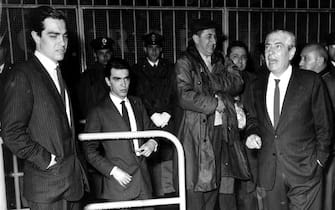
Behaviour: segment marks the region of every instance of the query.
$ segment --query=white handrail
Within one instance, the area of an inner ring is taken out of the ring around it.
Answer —
[[[108,209],[126,208],[133,207],[137,207],[154,206],[172,204],[180,204],[180,210],[186,210],[186,203],[185,180],[185,166],[184,153],[183,148],[180,142],[175,136],[168,132],[156,130],[151,131],[124,132],[116,132],[94,133],[89,133],[79,134],[79,140],[83,141],[98,140],[135,139],[133,138],[147,138],[162,137],[167,139],[171,141],[175,146],[177,150],[178,158],[178,166],[179,188],[179,197],[154,199],[125,201],[114,202],[96,203],[86,205],[84,210]]]
[[[0,209],[3,210],[7,210],[6,190],[5,181],[4,164],[3,154],[3,150],[2,146],[3,142],[2,138],[0,136]]]

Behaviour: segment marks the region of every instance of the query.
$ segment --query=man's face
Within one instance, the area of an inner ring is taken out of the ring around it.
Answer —
[[[106,65],[107,65],[109,61],[110,61],[112,57],[112,53],[110,49],[99,49],[101,50],[97,50],[95,53],[96,59],[97,57],[97,62],[105,66]]]
[[[41,33],[40,37],[37,33],[38,32],[32,31],[32,36],[35,42],[36,46],[36,50],[38,51],[53,61],[57,63],[59,61],[63,60],[67,48],[68,42],[68,36],[65,21],[63,20],[56,19],[50,18],[46,18],[43,23],[44,23],[44,29]]]
[[[206,29],[201,32],[200,36],[197,34],[192,36],[195,43],[196,47],[199,51],[199,52],[205,56],[210,56],[213,54],[216,47],[216,40],[217,42],[216,34],[216,30],[214,29]]]
[[[331,45],[328,45],[327,48],[328,53],[329,57],[329,58],[331,61],[335,61],[335,44]]]
[[[127,95],[129,87],[130,82],[129,73],[128,69],[118,69],[112,68],[111,70],[111,74],[110,78],[105,78],[107,84],[110,88],[111,93],[115,96],[120,97],[118,98],[124,99]]]
[[[240,71],[244,71],[245,70],[248,58],[247,59],[247,54],[246,50],[242,47],[235,46],[237,47],[231,47],[231,52],[229,56],[229,57],[238,68]]]
[[[288,36],[290,35],[280,32],[273,32],[267,36],[265,43],[265,58],[266,64],[268,68],[274,75],[279,76],[286,71],[290,63],[290,61],[293,57],[296,49],[293,47],[289,49],[289,45],[288,41],[290,37]]]
[[[318,57],[315,51],[309,49],[304,48],[301,52],[300,56],[301,58],[300,62],[299,63],[299,67],[302,69],[316,71],[318,63],[317,64],[317,59]]]
[[[146,47],[144,47],[144,51],[146,55],[147,58],[152,62],[156,62],[159,58],[162,51],[162,48],[160,46],[156,45],[149,45]]]

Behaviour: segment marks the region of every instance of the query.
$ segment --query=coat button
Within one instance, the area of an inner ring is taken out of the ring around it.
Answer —
[[[207,139],[204,139],[204,142],[207,142]]]
[[[202,122],[205,123],[206,123],[206,119],[203,119]]]
[[[201,81],[197,81],[199,82],[196,84],[201,85]]]

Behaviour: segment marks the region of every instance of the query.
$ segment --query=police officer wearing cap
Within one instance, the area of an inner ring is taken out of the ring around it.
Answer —
[[[80,104],[79,105],[81,113],[81,119],[85,119],[90,109],[96,105],[108,93],[109,89],[105,82],[104,77],[104,68],[112,58],[112,54],[113,40],[107,37],[102,37],[94,39],[90,42],[92,49],[93,47],[94,53],[95,62],[93,65],[89,66],[87,70],[83,73],[82,77],[78,86],[78,91],[77,89]]]
[[[174,65],[167,60],[162,58],[163,44],[163,38],[159,33],[152,32],[143,36],[145,57],[139,60],[139,62],[133,66],[131,89],[132,93],[140,97],[143,101],[148,114],[156,128],[175,134],[175,118],[174,113],[176,102],[175,76],[173,66]],[[149,166],[152,167],[153,173],[153,184],[156,197],[157,196],[166,196],[166,195],[174,192],[172,173],[172,158],[173,148],[170,142],[160,141],[159,152],[155,153],[149,162]]]
[[[183,110],[181,123],[178,133],[178,137],[182,142],[185,153],[186,175],[186,193],[187,209],[192,210],[213,210],[220,191],[220,209],[224,209],[231,210],[236,209],[236,202],[233,193],[235,176],[248,175],[239,170],[245,167],[237,167],[240,163],[238,159],[230,157],[232,145],[237,145],[240,140],[237,119],[232,98],[238,94],[242,89],[243,85],[243,81],[237,69],[233,69],[231,65],[225,65],[223,60],[221,54],[216,52],[217,37],[216,39],[217,28],[216,24],[211,21],[202,19],[197,19],[192,22],[191,27],[192,38],[186,51],[177,61],[175,67],[177,78],[177,84],[179,104]]]

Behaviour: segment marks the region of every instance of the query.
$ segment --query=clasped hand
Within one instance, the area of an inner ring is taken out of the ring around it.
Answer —
[[[155,150],[157,143],[152,139],[149,140],[145,143],[142,145],[141,146],[138,150],[135,151],[138,156],[141,156],[142,155],[146,157],[149,157],[154,150]]]

